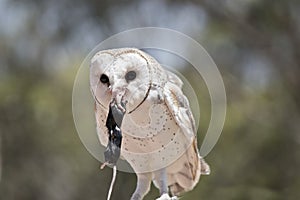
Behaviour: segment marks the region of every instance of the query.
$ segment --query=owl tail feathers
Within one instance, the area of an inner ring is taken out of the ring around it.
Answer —
[[[197,150],[195,145],[192,145],[183,156],[170,166],[167,168],[168,174],[168,179],[169,187],[170,191],[173,196],[179,196],[186,192],[191,191],[196,185],[199,181],[201,175],[209,175],[210,173],[210,168],[209,166],[204,159],[199,155],[198,150]]]
[[[201,172],[202,175],[209,175],[211,171],[210,172],[210,167],[209,166],[206,162],[201,156],[200,158]]]

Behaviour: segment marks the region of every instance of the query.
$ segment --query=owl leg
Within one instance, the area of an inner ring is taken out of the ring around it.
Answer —
[[[154,173],[154,178],[155,184],[159,190],[160,191],[160,195],[166,194],[167,193],[168,195],[168,190],[167,175],[166,168],[164,168],[155,172]]]
[[[178,198],[176,197],[170,197],[168,193],[168,181],[166,168],[164,168],[155,172],[154,173],[154,182],[157,187],[158,187],[161,196],[157,199],[155,200],[175,200]]]
[[[140,173],[142,174],[137,174],[137,184],[136,189],[131,198],[131,200],[142,200],[145,195],[149,192],[150,188],[151,181],[152,177],[151,173]]]

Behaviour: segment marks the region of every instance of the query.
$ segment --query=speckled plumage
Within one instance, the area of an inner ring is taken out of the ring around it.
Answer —
[[[192,190],[199,180],[200,174],[209,174],[209,167],[199,155],[197,145],[195,124],[188,100],[182,92],[182,81],[174,74],[162,68],[156,60],[144,52],[137,49],[128,48],[99,51],[91,60],[90,79],[91,90],[95,99],[95,110],[97,126],[97,131],[101,144],[106,146],[108,142],[108,137],[105,123],[108,112],[109,103],[114,99],[119,106],[122,102],[126,104],[126,111],[121,128],[123,133],[123,138],[121,150],[121,156],[129,162],[138,176],[138,183],[137,188],[131,199],[142,199],[145,194],[149,191],[151,179],[160,190],[161,194],[168,193],[168,187],[172,195],[180,195],[184,192]],[[133,80],[128,80],[128,73],[134,71],[135,76]],[[107,77],[109,82],[100,81],[101,76]]]

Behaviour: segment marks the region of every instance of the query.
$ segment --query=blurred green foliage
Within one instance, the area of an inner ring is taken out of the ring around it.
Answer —
[[[235,0],[221,1],[196,0],[184,1],[93,1],[74,0],[52,1],[40,0],[16,1],[0,0],[0,118],[1,166],[0,199],[6,200],[21,199],[67,200],[82,199],[95,200],[105,199],[111,178],[111,169],[99,170],[100,163],[89,154],[81,143],[74,126],[71,107],[72,89],[77,69],[87,53],[102,40],[117,32],[140,26],[160,26],[174,29],[190,35],[201,43],[207,50],[215,61],[224,79],[228,100],[227,117],[223,133],[214,149],[205,159],[211,165],[212,175],[204,177],[193,191],[186,194],[182,199],[229,200],[258,200],[300,200],[300,125],[300,6],[297,0],[282,1],[260,0],[239,1]],[[119,172],[112,199],[129,199],[135,187],[135,175]],[[209,99],[205,86],[196,83],[201,108],[200,143],[210,118]],[[158,196],[157,190],[153,188],[146,199],[154,199]],[[193,77],[192,73],[185,69],[186,77]]]

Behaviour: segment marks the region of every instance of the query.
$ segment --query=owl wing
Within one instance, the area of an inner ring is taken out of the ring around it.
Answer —
[[[195,122],[191,111],[187,97],[183,94],[182,89],[183,82],[174,74],[170,72],[167,72],[168,77],[168,81],[165,86],[164,88],[164,92],[165,102],[173,116],[176,122],[181,129],[184,133],[187,138],[191,140],[195,138],[196,134]]]
[[[109,137],[106,125],[106,119],[108,114],[108,110],[105,108],[100,104],[97,104],[95,101],[95,113],[96,123],[97,135],[99,140],[102,145],[106,147],[108,143]]]
[[[168,108],[181,130],[188,140],[190,145],[187,149],[185,153],[177,160],[169,166],[167,167],[168,183],[170,190],[173,195],[180,195],[184,192],[192,190],[198,182],[201,174],[209,174],[210,172],[209,166],[199,154],[198,151],[196,135],[197,131],[195,126],[195,122],[191,111],[187,97],[183,94],[182,89],[182,82],[175,74],[168,72],[168,76],[169,80],[166,84],[164,88],[164,92],[165,102]]]

